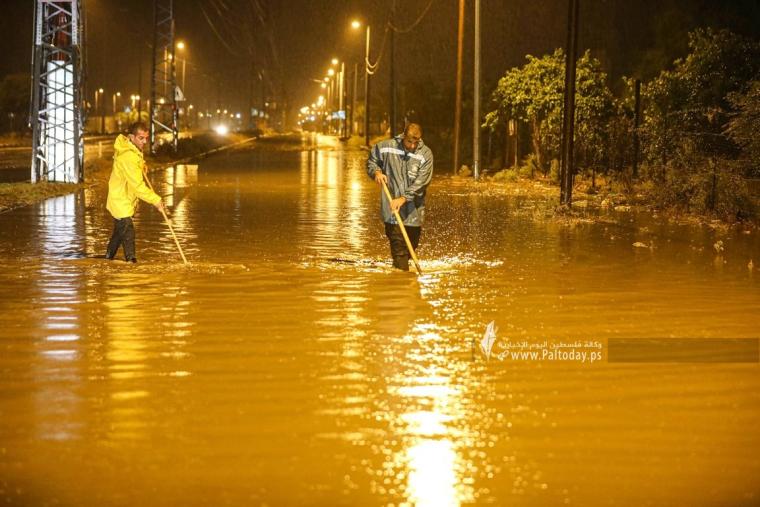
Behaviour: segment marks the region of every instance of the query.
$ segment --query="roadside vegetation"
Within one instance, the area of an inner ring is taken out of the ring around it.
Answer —
[[[602,203],[608,194],[617,196],[620,201],[638,201],[669,213],[697,215],[729,221],[757,221],[759,214],[757,199],[750,188],[753,180],[760,177],[760,73],[760,43],[725,30],[700,29],[689,33],[689,55],[673,62],[671,67],[641,86],[641,124],[635,129],[634,78],[625,78],[614,94],[599,61],[586,52],[577,61],[576,129],[575,138],[577,175],[574,198],[585,202],[589,195],[602,194],[597,200]],[[512,144],[515,138],[507,134],[510,120],[516,125],[518,153],[527,155],[514,157],[514,147],[505,145],[505,156],[496,168],[504,168],[493,176],[494,181],[513,182],[520,178],[533,178],[548,183],[558,183],[564,79],[564,53],[558,49],[553,54],[540,57],[528,56],[526,65],[505,72],[492,96],[494,108],[486,115],[485,126]],[[639,139],[638,172],[634,174],[634,135]]]

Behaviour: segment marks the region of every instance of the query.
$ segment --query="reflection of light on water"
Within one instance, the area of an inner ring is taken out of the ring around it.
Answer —
[[[436,436],[448,434],[446,424],[453,420],[452,416],[434,412],[424,411],[405,413],[400,417],[408,426],[408,431],[412,434],[426,436]]]
[[[107,415],[110,419],[107,424],[109,438],[115,440],[141,438],[144,425],[145,409],[142,399],[149,396],[149,391],[141,385],[150,374],[147,363],[148,355],[148,337],[154,336],[155,323],[144,320],[144,307],[156,304],[142,286],[143,279],[128,275],[121,275],[113,278],[104,295],[104,305],[107,311],[105,318],[107,333],[105,337],[107,345],[105,356],[108,366],[108,378],[112,385],[111,401],[108,405]]]
[[[34,375],[40,379],[40,389],[35,393],[36,409],[40,414],[37,430],[39,438],[51,440],[70,440],[78,437],[82,426],[76,422],[76,415],[82,402],[77,394],[81,378],[79,363],[80,355],[80,323],[75,307],[84,300],[80,293],[83,288],[80,272],[70,265],[62,262],[62,257],[80,254],[82,249],[80,227],[83,223],[84,204],[77,193],[46,200],[39,206],[40,238],[42,257],[39,272],[35,274],[35,280],[39,286],[40,295],[36,302],[39,306],[40,328],[43,339],[39,344],[39,361],[33,363]],[[51,381],[51,372],[54,372],[55,381]]]
[[[400,395],[410,397],[424,397],[441,398],[441,402],[447,397],[456,394],[457,391],[445,385],[434,385],[433,382],[439,382],[443,379],[439,377],[431,377],[430,379],[420,378],[416,379],[418,382],[428,380],[432,383],[428,385],[421,385],[402,387],[397,390]]]
[[[75,341],[79,339],[79,336],[74,334],[69,334],[65,335],[53,335],[46,337],[46,340],[52,342],[64,342]]]
[[[357,167],[358,164],[354,163],[348,169],[348,176],[350,183],[348,189],[346,207],[348,214],[347,220],[349,224],[360,224],[363,216],[365,215],[365,200],[362,191],[362,186],[361,181],[366,178],[366,172]],[[347,240],[352,250],[358,252],[363,251],[366,236],[366,232],[360,227],[355,226],[347,227]]]
[[[460,409],[462,393],[457,387],[453,386],[447,369],[436,366],[437,358],[433,353],[422,353],[414,356],[415,368],[422,368],[422,374],[414,376],[405,375],[400,386],[391,389],[391,393],[398,396],[408,411],[397,415],[405,447],[397,452],[393,467],[406,472],[405,500],[416,506],[450,506],[473,500],[472,488],[463,476],[467,467],[454,442],[462,435],[452,426],[463,417]],[[441,340],[441,336],[428,326],[422,325],[425,340]]]
[[[134,391],[123,391],[112,393],[111,396],[112,400],[121,401],[144,398],[150,394],[146,391],[142,390],[136,390]]]
[[[428,506],[432,507],[455,506],[460,505],[457,490],[458,477],[455,471],[457,455],[450,440],[440,440],[422,439],[417,443],[407,450],[409,472],[408,477],[408,499],[416,506],[421,507]]]
[[[475,487],[477,476],[482,470],[482,464],[473,462],[475,451],[481,440],[482,420],[468,408],[472,384],[467,381],[469,366],[450,354],[441,353],[440,349],[452,345],[444,334],[445,328],[430,320],[421,318],[405,325],[405,329],[395,335],[402,339],[388,343],[388,356],[382,359],[383,364],[395,365],[386,388],[387,397],[381,402],[382,412],[389,425],[390,438],[385,438],[377,450],[378,463],[371,471],[370,491],[383,497],[382,503],[409,506],[455,506],[474,503],[480,495]]]
[[[41,352],[42,355],[50,358],[59,359],[64,359],[68,360],[76,358],[78,354],[76,350],[71,350],[65,349],[67,350],[45,350]]]
[[[452,413],[452,407],[445,406],[452,401],[449,397],[456,391],[444,389],[423,389],[430,386],[417,386],[410,396],[432,398],[434,407],[429,411],[417,411],[401,414],[399,418],[405,425],[404,433],[410,437],[409,445],[396,457],[397,466],[405,468],[407,474],[406,499],[418,506],[437,506],[458,505],[472,497],[471,488],[465,484],[460,476],[465,468],[452,440],[453,432],[449,425],[457,419]],[[399,394],[410,394],[409,390],[403,391],[399,390]]]
[[[299,233],[310,239],[304,242],[312,249],[321,254],[340,248],[340,242],[342,223],[340,214],[342,204],[340,200],[342,169],[343,158],[336,152],[319,151],[314,153],[309,152],[301,161],[301,181],[309,183],[301,185],[301,198],[299,202],[299,218],[298,225]]]
[[[190,220],[191,216],[192,205],[186,194],[180,192],[178,196],[177,190],[190,187],[197,184],[198,176],[198,166],[181,164],[176,166],[169,166],[160,171],[161,181],[154,183],[156,192],[162,195],[163,201],[169,210],[169,217],[175,232],[186,255],[198,249],[193,247],[193,241],[197,238]],[[167,252],[171,251],[173,255],[179,257],[174,240],[168,227],[162,226],[161,230],[163,247]]]

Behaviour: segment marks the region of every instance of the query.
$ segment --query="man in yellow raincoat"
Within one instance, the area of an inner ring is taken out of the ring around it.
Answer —
[[[119,247],[123,245],[126,262],[137,262],[135,254],[135,235],[132,217],[135,212],[138,198],[153,205],[160,211],[165,210],[161,198],[146,185],[143,179],[144,160],[142,151],[148,139],[148,128],[143,122],[137,122],[129,126],[128,135],[120,134],[114,142],[114,160],[109,183],[109,188],[106,207],[114,219],[114,229],[107,248],[106,258],[111,259],[115,257]]]

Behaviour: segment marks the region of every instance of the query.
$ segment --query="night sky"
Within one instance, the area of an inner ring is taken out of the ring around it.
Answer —
[[[264,67],[266,75],[265,98],[288,102],[293,110],[313,101],[320,89],[310,79],[323,77],[332,57],[345,59],[350,69],[363,52],[364,34],[349,28],[350,19],[363,18],[372,25],[373,52],[377,54],[393,1],[363,0],[295,0],[291,1],[243,0],[175,0],[176,38],[187,42],[187,97],[198,109],[221,107],[245,112],[251,89],[258,100],[261,94],[259,81],[250,77]],[[649,78],[686,50],[686,32],[698,26],[726,27],[754,37],[760,36],[760,3],[756,0],[715,1],[703,0],[581,0],[581,23],[580,48],[589,48],[603,63],[614,81],[624,74]],[[87,30],[87,90],[103,87],[107,96],[118,90],[125,96],[141,92],[148,97],[152,35],[153,0],[86,0]],[[489,92],[507,68],[521,64],[526,54],[542,55],[565,43],[567,0],[482,0],[482,82]],[[453,87],[456,50],[457,0],[433,0],[430,10],[412,32],[396,35],[397,74],[400,86],[434,82],[444,87]],[[32,0],[4,0],[0,28],[8,36],[0,66],[0,75],[29,72],[32,38]],[[429,4],[429,0],[409,0],[397,3],[395,23],[400,29],[410,26]],[[465,79],[471,82],[472,0],[467,4]],[[386,50],[374,90],[381,94],[387,94],[388,56]],[[266,27],[252,20],[252,6],[259,4],[266,10]],[[253,57],[243,45],[255,39]],[[215,34],[206,15],[225,40],[223,44]]]

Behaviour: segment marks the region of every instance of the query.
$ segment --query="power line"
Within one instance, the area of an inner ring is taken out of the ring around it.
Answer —
[[[419,17],[409,27],[405,28],[399,28],[394,25],[391,20],[388,22],[388,26],[397,33],[409,33],[421,22],[428,12],[435,0],[430,0],[426,7],[423,10]],[[395,0],[394,0],[393,5],[395,8]]]

